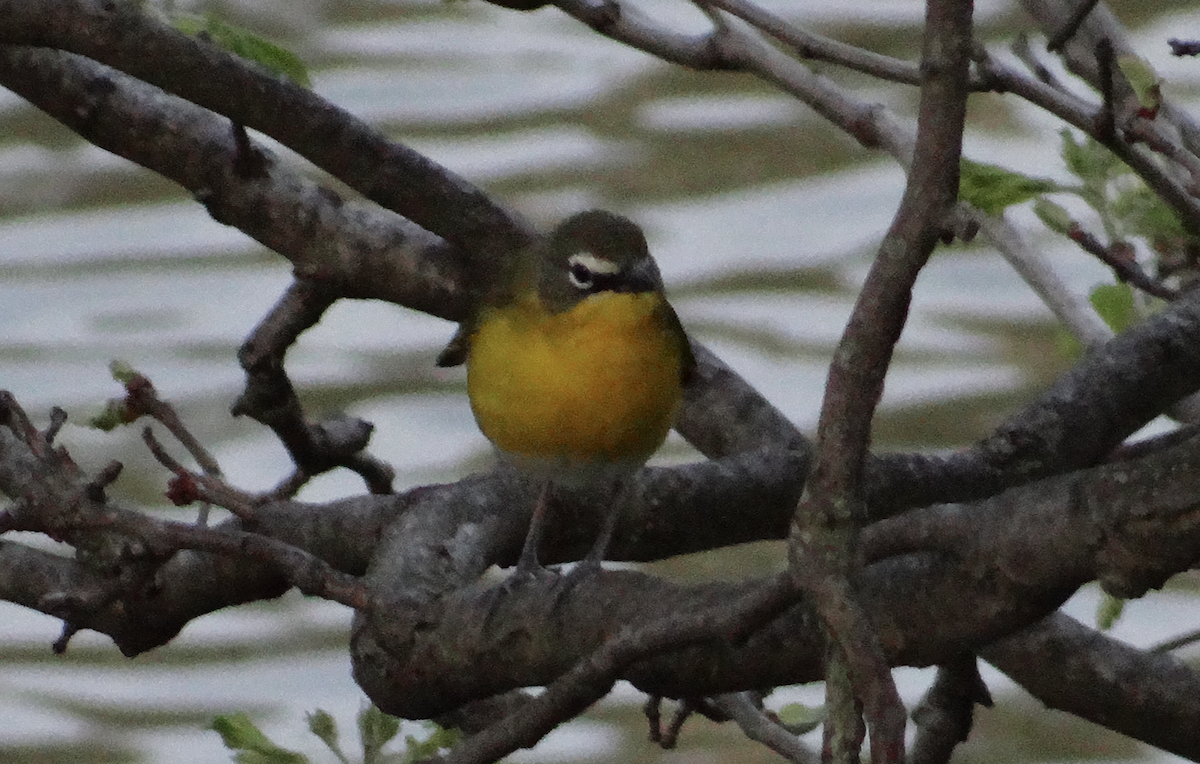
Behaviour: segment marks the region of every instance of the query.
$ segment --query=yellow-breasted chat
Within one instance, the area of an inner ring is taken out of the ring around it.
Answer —
[[[583,564],[597,566],[605,554],[620,510],[620,485],[660,447],[673,423],[695,363],[686,335],[664,294],[661,277],[640,228],[625,217],[595,209],[566,218],[552,232],[545,245],[520,254],[484,290],[477,304],[437,363],[442,366],[467,363],[468,393],[477,425],[505,459],[543,482],[518,567],[518,574],[538,569],[537,548],[552,483],[576,487],[597,484],[618,488],[599,535]]]

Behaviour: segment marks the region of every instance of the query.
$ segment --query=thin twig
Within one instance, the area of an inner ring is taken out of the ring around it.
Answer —
[[[1169,301],[1178,298],[1178,291],[1167,286],[1151,278],[1139,265],[1129,244],[1121,242],[1106,246],[1095,236],[1076,223],[1071,226],[1068,232],[1068,238],[1086,252],[1094,256],[1110,267],[1121,281],[1126,282],[1155,297]]]
[[[1080,4],[1071,15],[1062,29],[1053,36],[1047,43],[1047,50],[1058,54],[1076,33],[1086,17],[1098,3],[1099,0],[1081,0]]]
[[[130,413],[134,419],[143,415],[148,416],[163,424],[167,429],[185,448],[205,473],[219,478],[222,473],[217,461],[188,429],[173,406],[159,397],[156,387],[149,378],[136,372],[125,384],[127,395],[125,401]]]
[[[1190,176],[1189,191],[1200,194],[1200,158],[1178,142],[1171,139],[1167,136],[1156,118],[1148,118],[1140,114],[1128,120],[1124,128],[1124,137],[1131,143],[1141,142],[1151,150],[1184,168]]]
[[[124,383],[127,393],[125,401],[126,409],[131,422],[144,415],[148,416],[164,425],[167,429],[185,448],[200,467],[204,474],[218,480],[222,479],[222,472],[217,461],[192,433],[184,423],[173,405],[159,397],[157,390],[149,378],[139,373],[135,373]],[[202,502],[195,523],[200,526],[207,526],[210,506],[207,502]]]
[[[1115,136],[1103,141],[1096,128],[1100,116],[1098,107],[1075,96],[1052,87],[985,54],[978,57],[978,63],[984,74],[994,82],[998,90],[1012,93],[1058,117],[1068,124],[1097,139],[1131,168],[1180,218],[1185,227],[1193,231],[1200,231],[1200,203],[1187,188],[1169,173],[1147,152],[1142,151]]]
[[[1159,643],[1147,649],[1148,652],[1155,653],[1169,653],[1186,646],[1200,642],[1200,630],[1196,630]]]
[[[799,28],[753,3],[746,0],[698,0],[701,6],[721,9],[743,20],[762,31],[788,45],[800,58],[829,62],[885,80],[912,85],[920,85],[922,78],[918,66],[903,60],[880,54]]]
[[[1049,68],[1038,58],[1030,44],[1028,35],[1024,33],[1019,33],[1009,47],[1010,51],[1023,63],[1038,80],[1059,90],[1065,90],[1063,85]]]
[[[789,731],[763,709],[761,699],[757,693],[747,692],[740,692],[714,696],[708,699],[739,726],[747,737],[763,744],[787,760],[796,764],[817,764],[821,758],[803,744],[796,735]]]
[[[1096,312],[1084,294],[1074,292],[1050,265],[1044,255],[1030,244],[1023,233],[1003,216],[995,217],[980,214],[981,231],[1004,258],[1074,337],[1086,348],[1097,347],[1112,338],[1113,331]]]
[[[1106,38],[1096,42],[1095,52],[1099,74],[1102,100],[1101,108],[1098,114],[1094,133],[1097,140],[1106,144],[1113,142],[1116,138],[1115,70],[1115,55],[1112,42]]]
[[[246,415],[271,428],[287,450],[297,468],[291,479],[297,481],[324,473],[336,467],[344,467],[358,473],[372,493],[383,494],[392,492],[394,468],[365,451],[374,427],[362,419],[344,416],[313,422],[308,420],[285,368],[286,353],[303,332],[314,326],[340,296],[335,285],[318,280],[296,279],[254,329],[239,350],[239,361],[246,373],[246,387],[232,408],[234,416]]]
[[[1172,55],[1179,57],[1200,55],[1200,41],[1192,40],[1185,40],[1174,38],[1170,38],[1167,42],[1171,50]]]
[[[147,426],[143,431],[142,438],[156,460],[175,475],[167,494],[169,499],[179,507],[198,501],[214,504],[228,510],[245,522],[253,522],[255,509],[271,498],[270,493],[265,497],[246,493],[232,487],[217,477],[188,470],[173,457],[155,436],[152,429]]]

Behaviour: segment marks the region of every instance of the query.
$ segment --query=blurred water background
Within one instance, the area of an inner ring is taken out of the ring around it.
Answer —
[[[616,209],[642,222],[684,324],[810,433],[815,425],[828,360],[877,241],[899,200],[904,178],[894,162],[864,152],[792,99],[745,75],[688,72],[602,38],[552,9],[522,15],[478,2],[351,0],[345,2],[228,0],[212,9],[300,53],[312,69],[316,91],[472,180],[542,224],[591,205]],[[0,89],[0,382],[43,422],[51,404],[66,408],[72,419],[60,439],[87,469],[117,458],[127,465],[114,494],[163,512],[165,475],[145,451],[134,428],[105,435],[78,426],[119,391],[105,367],[119,357],[149,375],[215,453],[233,484],[252,490],[269,488],[288,472],[287,457],[265,429],[227,414],[244,381],[234,356],[241,341],[289,282],[289,264],[233,229],[218,225],[180,189],[78,139],[8,92]],[[333,761],[305,731],[304,712],[326,708],[348,733],[364,698],[350,678],[346,647],[349,613],[342,607],[289,595],[278,601],[204,616],[167,647],[128,661],[99,635],[81,633],[63,658],[50,655],[61,625],[47,616],[0,604],[0,762],[223,762],[230,758],[208,725],[215,714],[247,710],[282,744]],[[882,449],[941,449],[970,443],[1069,365],[1049,313],[996,254],[980,245],[939,250],[919,282],[912,315],[888,382],[875,442]],[[485,468],[490,452],[471,420],[460,370],[436,370],[432,360],[454,327],[386,303],[338,303],[288,356],[289,370],[312,411],[348,410],[377,424],[371,450],[396,466],[399,490]],[[663,753],[646,742],[638,694],[626,685],[579,720],[511,760],[530,762],[764,762],[776,759],[734,730],[699,718],[686,726],[678,750]],[[1048,710],[985,666],[998,706],[980,712],[977,730],[958,761],[1167,761],[1173,757]],[[973,97],[967,155],[1037,175],[1064,178],[1055,121],[1012,99]],[[859,3],[771,0],[769,6],[820,32],[914,59],[923,8],[917,0]],[[1177,100],[1197,104],[1200,64],[1170,58],[1164,40],[1200,30],[1200,4],[1117,2],[1116,6]],[[1200,613],[1185,581],[1132,604],[1114,633],[1137,644],[1151,644],[1196,627]],[[655,565],[664,574],[688,578],[747,576],[782,566],[782,544],[759,544]],[[1075,248],[1038,231],[1031,213],[1012,214],[1079,294],[1112,278]],[[999,49],[1030,24],[1012,2],[978,2],[981,35]],[[879,85],[829,69],[836,79],[911,118],[916,90]],[[665,22],[700,30],[705,20],[687,3],[647,0],[646,8]],[[313,482],[300,497],[318,501],[363,490],[353,476],[330,475]],[[929,671],[900,670],[901,694],[914,703],[932,677]],[[778,690],[767,705],[821,701],[820,686]],[[1068,612],[1091,624],[1099,595],[1089,588],[1068,603]],[[688,459],[691,453],[674,435],[660,459]]]

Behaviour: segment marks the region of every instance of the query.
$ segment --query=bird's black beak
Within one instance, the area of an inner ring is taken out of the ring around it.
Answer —
[[[662,286],[661,276],[654,260],[648,256],[636,261],[625,269],[619,274],[619,283],[615,285],[614,291],[630,293],[650,292],[660,290]]]

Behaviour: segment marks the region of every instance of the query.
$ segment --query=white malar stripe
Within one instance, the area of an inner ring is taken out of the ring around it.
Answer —
[[[621,270],[620,266],[616,263],[610,260],[598,257],[591,253],[587,252],[583,252],[571,256],[568,261],[570,265],[580,264],[593,274],[610,275],[615,274]]]

